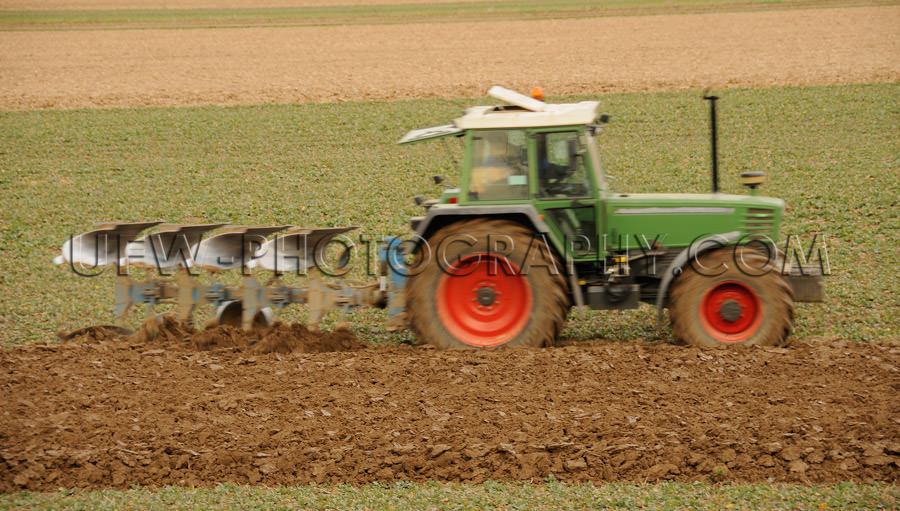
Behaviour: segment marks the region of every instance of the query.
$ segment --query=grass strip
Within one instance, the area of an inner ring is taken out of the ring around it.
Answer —
[[[261,488],[220,485],[210,489],[167,487],[154,490],[139,488],[124,491],[104,490],[86,492],[24,493],[0,496],[0,508],[121,510],[130,509],[157,509],[178,510],[201,509],[338,509],[347,510],[380,509],[437,509],[460,510],[513,509],[553,510],[564,509],[718,509],[741,510],[797,509],[819,510],[836,509],[895,509],[900,495],[900,488],[893,486],[845,483],[812,486],[685,483],[632,484],[628,483],[594,484],[565,484],[552,479],[542,484],[487,482],[481,485],[395,482],[391,484],[377,483],[359,488],[347,485],[268,488]]]

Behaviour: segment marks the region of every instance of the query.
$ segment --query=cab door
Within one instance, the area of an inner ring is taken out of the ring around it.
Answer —
[[[593,260],[597,259],[597,211],[592,170],[582,128],[561,128],[534,130],[529,132],[529,159],[536,207],[551,229],[550,238],[564,258],[566,263]]]

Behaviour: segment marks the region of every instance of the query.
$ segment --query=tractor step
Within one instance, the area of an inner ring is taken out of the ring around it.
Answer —
[[[791,266],[790,272],[787,277],[793,291],[794,299],[795,302],[824,302],[825,290],[824,276],[822,268],[818,266],[808,265]]]

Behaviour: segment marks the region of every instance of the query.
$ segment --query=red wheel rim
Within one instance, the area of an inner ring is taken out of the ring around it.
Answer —
[[[760,299],[756,291],[744,283],[736,281],[724,281],[716,284],[705,293],[700,303],[700,321],[705,331],[718,341],[728,343],[742,342],[753,336],[759,329],[762,322],[762,308]]]
[[[519,273],[519,269],[505,257],[482,253],[468,256],[457,262],[442,275],[437,288],[437,311],[442,324],[450,334],[463,343],[479,347],[496,346],[510,341],[523,330],[528,322],[533,302],[532,290],[527,278]]]

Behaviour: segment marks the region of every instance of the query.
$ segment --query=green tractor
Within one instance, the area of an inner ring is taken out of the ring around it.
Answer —
[[[587,306],[593,309],[631,309],[646,301],[656,307],[659,323],[666,307],[674,336],[686,343],[701,346],[744,344],[775,346],[787,344],[792,328],[795,301],[821,301],[825,292],[821,273],[809,268],[791,267],[776,245],[784,201],[755,194],[763,176],[756,171],[741,175],[751,195],[717,193],[715,165],[713,194],[635,194],[610,192],[600,158],[596,139],[608,117],[599,113],[599,101],[555,105],[496,86],[488,92],[505,105],[471,107],[449,125],[413,130],[398,142],[404,144],[446,137],[461,137],[464,149],[459,187],[446,187],[440,199],[416,200],[427,212],[410,220],[414,238],[411,263],[406,270],[405,295],[406,321],[419,339],[441,347],[547,346],[555,341],[572,306]]]

